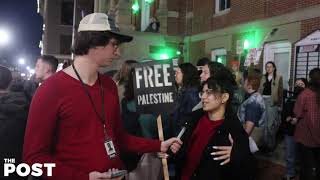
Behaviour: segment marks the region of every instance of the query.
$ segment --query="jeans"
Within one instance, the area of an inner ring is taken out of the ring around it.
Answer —
[[[299,146],[301,162],[301,167],[300,180],[319,180],[320,178],[320,147],[315,147],[313,148],[305,146],[304,145],[299,143],[298,146]]]
[[[292,177],[296,175],[295,169],[296,155],[296,143],[293,136],[285,135],[286,155],[286,175],[290,177]]]
[[[263,139],[264,145],[262,145],[272,151],[276,148],[276,136],[280,125],[280,121],[278,109],[278,106],[273,106],[272,103],[272,98],[270,97],[264,97],[265,104],[266,108],[266,120],[264,128],[264,135]]]

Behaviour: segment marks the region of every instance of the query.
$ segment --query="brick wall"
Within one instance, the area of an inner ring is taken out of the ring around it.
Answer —
[[[185,22],[185,9],[184,9],[187,3],[189,10],[192,5],[194,15],[192,21],[192,27],[188,26],[188,34],[196,34],[211,31],[233,25],[252,21],[260,19],[267,18],[284,14],[295,11],[299,9],[320,4],[320,0],[231,0],[231,5],[230,12],[219,16],[215,15],[215,0],[203,0],[199,1],[193,0],[175,0],[179,2],[181,14],[179,24],[180,30]]]
[[[314,18],[302,21],[301,24],[301,38],[303,38],[316,30],[320,29],[320,17],[316,17],[318,18]]]

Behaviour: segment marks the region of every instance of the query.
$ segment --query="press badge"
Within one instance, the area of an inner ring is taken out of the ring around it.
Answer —
[[[106,140],[104,144],[105,148],[110,159],[115,157],[116,155],[116,151],[113,143],[112,140]]]

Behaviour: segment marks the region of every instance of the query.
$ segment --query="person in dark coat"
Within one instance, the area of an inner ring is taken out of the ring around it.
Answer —
[[[294,106],[298,96],[304,89],[307,85],[308,83],[306,79],[304,78],[297,78],[295,82],[294,92],[293,92],[292,96],[289,97],[285,103],[283,109],[283,120],[282,118],[283,127],[285,138],[285,146],[286,144],[285,152],[286,158],[285,156],[286,164],[286,173],[285,177],[282,178],[282,180],[291,180],[295,179],[296,171],[295,172],[296,166],[296,159],[297,155],[296,150],[297,147],[294,137],[295,124],[292,124],[293,118],[295,118],[294,111],[293,113]]]
[[[14,158],[16,166],[21,163],[22,155],[22,149],[25,129],[26,125],[28,110],[28,102],[26,97],[23,91],[18,91],[18,88],[12,88],[16,91],[9,91],[9,86],[12,80],[12,76],[10,71],[7,67],[0,66],[0,148],[0,159],[3,161],[4,158]],[[25,179],[27,178],[20,177],[16,174],[11,174],[7,177],[4,177],[3,168],[3,163],[1,163],[1,170],[0,179],[9,179],[15,180]]]
[[[193,107],[199,103],[200,101],[199,94],[200,78],[198,74],[198,71],[196,67],[190,63],[184,63],[179,65],[179,66],[180,67],[175,70],[175,79],[178,90],[178,96],[176,101],[175,108],[173,114],[173,119],[174,135],[178,135],[179,131],[180,131],[182,126],[184,123],[184,119],[187,114],[191,112],[192,112]]]
[[[248,136],[232,109],[231,105],[234,89],[233,83],[231,79],[221,77],[216,79],[213,76],[204,82],[201,94],[201,99],[203,103],[203,108],[192,113],[187,121],[185,125],[187,129],[183,137],[182,136],[183,145],[176,157],[177,166],[177,178],[183,180],[210,180],[214,179],[225,180],[232,180],[236,179],[245,180],[250,180],[255,178],[255,172],[256,162],[253,155],[250,153]],[[216,146],[224,147],[226,146],[231,152],[230,159],[226,161],[224,158],[213,156],[217,155]]]

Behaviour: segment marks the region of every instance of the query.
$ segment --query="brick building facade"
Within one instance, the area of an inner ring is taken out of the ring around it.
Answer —
[[[229,65],[229,61],[235,58],[243,62],[246,57],[246,52],[239,54],[239,45],[242,46],[245,40],[249,40],[250,45],[248,49],[255,48],[264,48],[258,66],[262,69],[264,63],[268,61],[279,61],[280,70],[286,77],[286,81],[290,81],[294,75],[294,54],[295,56],[294,43],[316,30],[320,28],[320,0],[229,0],[203,0],[199,1],[191,0],[178,0],[170,3],[171,7],[167,6],[169,10],[175,10],[179,12],[179,18],[171,18],[168,22],[168,34],[180,36],[184,36],[184,56],[186,61],[195,63],[198,58],[205,56],[209,57],[213,60],[217,60],[215,53],[225,52],[224,57],[224,64]],[[228,1],[230,8],[221,11],[215,6]],[[274,34],[270,36],[270,33],[275,30]],[[278,59],[287,59],[281,61]]]

